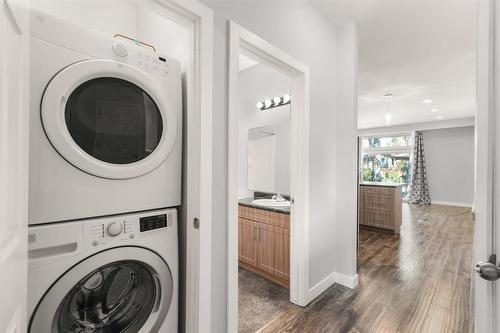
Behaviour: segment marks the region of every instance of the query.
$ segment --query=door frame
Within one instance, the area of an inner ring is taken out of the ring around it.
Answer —
[[[29,37],[30,33],[29,16],[29,0],[2,0],[0,16],[0,40],[2,47],[0,54],[0,74],[2,79],[0,83],[0,160],[8,162],[0,165],[0,273],[0,294],[2,298],[0,305],[0,331],[7,333],[26,332],[27,316],[27,260],[28,226],[29,130]]]
[[[197,0],[129,0],[163,17],[189,29],[193,32],[192,39],[193,56],[186,68],[186,77],[182,87],[188,91],[184,99],[184,127],[183,192],[180,225],[183,233],[181,241],[185,246],[184,260],[185,276],[180,275],[185,285],[184,299],[184,312],[185,327],[179,326],[186,332],[211,332],[212,278],[212,146],[213,76],[213,11]]]
[[[309,291],[309,126],[310,72],[309,67],[283,51],[233,21],[228,21],[229,37],[228,82],[228,199],[228,259],[228,292],[227,297],[228,309],[227,326],[229,332],[236,332],[238,327],[238,208],[239,140],[239,53],[243,51],[248,56],[270,67],[291,78],[291,94],[293,101],[291,105],[291,193],[294,203],[291,208],[291,237],[290,242],[291,248],[290,271],[290,301],[304,307],[313,299]]]
[[[500,27],[495,26],[495,19],[500,17],[499,8],[495,9],[495,0],[479,0],[478,5],[478,20],[477,81],[477,109],[475,121],[475,194],[474,205],[475,219],[474,242],[474,263],[488,260],[490,255],[495,252],[495,239],[500,240],[495,234],[500,231],[495,226],[498,214],[495,207],[500,202],[496,193],[500,185],[499,180],[495,175],[499,173],[499,157],[496,152],[499,148],[495,134],[495,130],[498,126],[495,115],[497,102],[500,97],[500,92],[498,87],[500,67],[498,65],[499,53],[495,51],[495,46],[500,44]],[[474,284],[475,328],[476,332],[496,332],[499,324],[495,318],[495,311],[496,303],[495,291],[498,282],[487,282],[474,273]],[[500,249],[498,242],[496,251]]]

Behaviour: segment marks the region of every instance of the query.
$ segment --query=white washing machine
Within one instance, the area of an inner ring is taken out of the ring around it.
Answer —
[[[121,37],[107,37],[33,10],[31,17],[31,62],[30,177],[29,224],[35,224],[62,221],[178,206],[181,202],[182,106],[181,68],[178,60],[157,54],[153,46],[141,45]]]
[[[29,333],[78,333],[82,332],[145,333],[177,333],[178,325],[178,254],[177,215],[175,208],[148,212],[69,222],[29,226],[28,295]]]

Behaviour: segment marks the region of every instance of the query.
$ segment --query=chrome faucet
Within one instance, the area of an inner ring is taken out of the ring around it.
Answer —
[[[280,193],[276,193],[276,195],[273,195],[272,199],[278,202],[283,202],[287,200],[284,198],[283,197]]]

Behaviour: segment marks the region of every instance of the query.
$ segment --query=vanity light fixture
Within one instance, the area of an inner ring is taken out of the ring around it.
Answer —
[[[291,97],[288,93],[282,97],[277,96],[272,99],[268,99],[264,101],[261,101],[256,103],[257,109],[261,110],[265,110],[280,106],[283,106],[291,103]]]

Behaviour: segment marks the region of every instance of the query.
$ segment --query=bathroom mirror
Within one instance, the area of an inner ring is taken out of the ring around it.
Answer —
[[[247,160],[248,184],[248,189],[251,191],[268,192],[286,194],[290,194],[290,122],[285,123],[249,129],[248,134]]]

